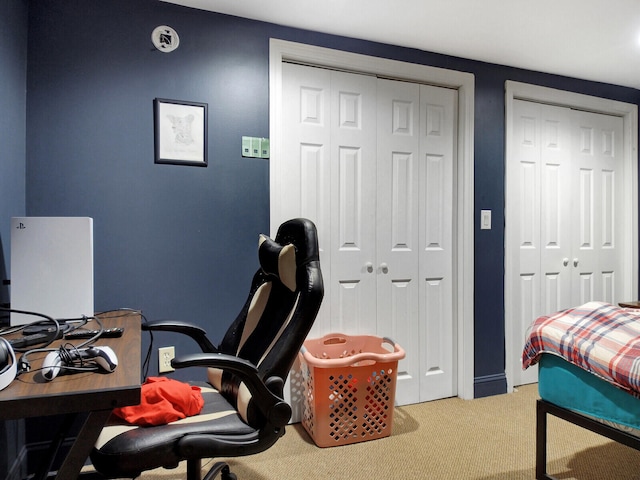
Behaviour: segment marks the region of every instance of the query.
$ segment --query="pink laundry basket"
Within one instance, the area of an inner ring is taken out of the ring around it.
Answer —
[[[304,389],[302,424],[318,447],[326,447],[350,444],[385,437],[391,434],[396,386],[398,361],[405,357],[405,350],[392,340],[371,335],[351,336],[334,332],[318,339],[306,340],[299,355]]]

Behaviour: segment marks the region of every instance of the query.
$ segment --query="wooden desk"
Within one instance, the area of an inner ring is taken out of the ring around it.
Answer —
[[[636,309],[640,308],[640,301],[629,301],[627,302],[620,302],[619,305],[620,307],[625,308],[632,308]]]
[[[56,477],[62,479],[73,479],[77,478],[103,427],[114,408],[140,403],[141,382],[140,378],[141,318],[139,312],[119,311],[99,315],[104,328],[124,327],[123,337],[98,339],[94,345],[111,347],[118,358],[118,365],[113,373],[85,372],[59,376],[47,383],[37,369],[41,366],[46,353],[29,355],[28,359],[32,367],[32,372],[19,375],[8,387],[0,392],[0,420],[4,420],[65,414],[63,428],[69,429],[77,414],[85,413],[89,414]],[[58,439],[51,443],[50,453],[55,454],[65,435],[61,432]],[[49,465],[36,474],[36,478],[47,478]],[[74,345],[80,344],[83,340],[73,340]],[[63,341],[57,341],[51,347],[59,345]],[[16,353],[18,359],[22,354]]]

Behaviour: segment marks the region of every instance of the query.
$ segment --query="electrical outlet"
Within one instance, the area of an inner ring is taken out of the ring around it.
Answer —
[[[171,372],[175,370],[171,365],[171,361],[175,356],[175,346],[170,346],[168,347],[162,347],[158,349],[159,369],[159,373],[164,373]]]

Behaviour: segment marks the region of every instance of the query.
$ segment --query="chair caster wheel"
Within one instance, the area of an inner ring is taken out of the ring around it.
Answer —
[[[221,474],[221,480],[237,480],[237,476],[233,473],[230,470],[229,466],[226,466],[222,469]]]
[[[216,462],[213,466],[209,471],[201,480],[212,480],[216,479],[225,480],[237,480],[237,476],[230,471],[229,465],[224,462]]]

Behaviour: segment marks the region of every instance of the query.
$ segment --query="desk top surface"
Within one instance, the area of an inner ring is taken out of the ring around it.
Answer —
[[[29,354],[29,360],[33,371],[19,375],[6,389],[0,391],[0,419],[12,419],[89,411],[106,410],[139,403],[141,387],[140,378],[141,346],[140,313],[128,311],[118,311],[99,315],[104,328],[124,327],[124,332],[121,338],[100,338],[93,345],[111,347],[118,358],[118,367],[111,373],[87,372],[60,375],[51,381],[45,381],[39,370],[46,353],[37,353]],[[75,340],[67,343],[80,344],[83,340]],[[54,343],[51,347],[59,346],[62,340]],[[16,352],[16,358],[20,358],[21,354]]]

